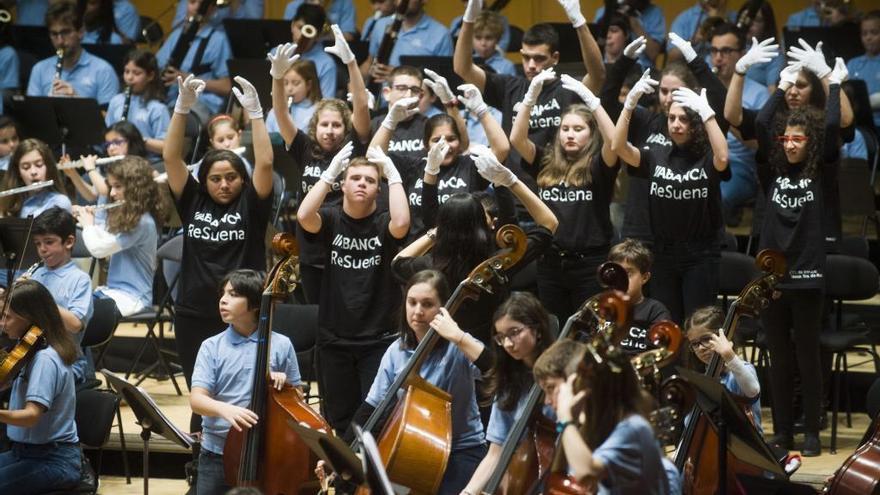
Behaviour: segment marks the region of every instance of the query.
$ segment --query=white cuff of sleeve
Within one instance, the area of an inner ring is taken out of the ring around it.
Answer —
[[[122,250],[122,246],[118,243],[117,236],[108,232],[102,227],[95,225],[85,226],[82,233],[83,235],[83,240],[89,252],[96,258],[105,258]]]

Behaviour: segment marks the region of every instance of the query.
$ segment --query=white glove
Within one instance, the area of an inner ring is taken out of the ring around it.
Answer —
[[[328,166],[322,173],[320,177],[320,180],[332,186],[336,181],[337,178],[347,166],[350,158],[353,152],[353,142],[347,142],[333,158]]]
[[[367,89],[366,93],[368,101],[368,110],[375,110],[375,95]],[[353,97],[351,92],[346,93],[346,99],[349,103],[353,103]]]
[[[847,80],[849,74],[845,61],[840,57],[836,57],[835,61],[835,65],[832,71],[828,77],[828,84],[840,84],[846,80]]]
[[[369,162],[379,165],[382,169],[382,173],[385,177],[389,185],[397,183],[402,183],[402,179],[391,158],[386,155],[380,148],[374,146],[367,149],[366,157]]]
[[[642,95],[654,93],[655,87],[659,85],[658,81],[651,79],[650,74],[650,69],[646,69],[640,79],[633,86],[627,95],[624,105],[626,109],[631,110],[635,108]]]
[[[699,94],[688,88],[683,86],[673,91],[673,101],[698,113],[704,123],[716,114],[709,104],[704,87]]]
[[[771,37],[759,42],[753,37],[751,46],[745,55],[743,55],[735,65],[735,70],[738,74],[743,75],[754,65],[761,64],[769,62],[779,54],[779,45],[775,43],[775,38]]]
[[[425,169],[424,168],[426,174],[435,175],[435,176],[439,174],[442,161],[444,160],[450,149],[448,142],[442,138],[431,147],[428,153]]]
[[[250,119],[259,119],[263,118],[263,113],[257,92],[255,88],[251,83],[241,76],[235,76],[233,80],[242,87],[243,91],[241,91],[237,88],[233,86],[232,91],[244,110],[248,112]]]
[[[532,79],[525,95],[522,101],[522,105],[534,106],[542,90],[544,84],[548,81],[555,79],[556,75],[553,68],[545,69],[535,76]]]
[[[337,56],[345,66],[356,59],[346,40],[345,39],[341,30],[337,24],[333,24],[331,27],[335,40],[335,44],[331,47],[324,48],[324,51]]]
[[[634,60],[638,59],[641,54],[645,51],[647,44],[645,36],[639,36],[625,47],[623,52],[624,56]]]
[[[493,154],[489,153],[480,153],[473,156],[474,161],[478,172],[483,178],[497,186],[512,187],[519,180],[513,172],[499,162]]]
[[[445,77],[444,77],[429,69],[425,68],[424,71],[427,77],[424,82],[439,98],[444,105],[446,105],[454,101],[455,97]]]
[[[567,74],[562,74],[560,77],[562,87],[575,93],[582,99],[590,111],[593,112],[600,106],[600,99],[593,94],[583,83]]]
[[[472,23],[476,22],[477,18],[481,11],[483,6],[483,0],[468,0],[462,20],[463,22]]]
[[[390,108],[381,125],[386,128],[393,131],[399,123],[415,114],[419,111],[417,107],[413,107],[418,103],[419,97],[408,97],[406,98],[402,98],[394,103]]]
[[[289,69],[291,65],[299,59],[300,55],[294,53],[296,49],[297,45],[293,43],[286,43],[278,45],[273,55],[270,51],[267,55],[267,59],[271,62],[270,75],[275,79],[283,79],[284,75]]]
[[[801,47],[793,46],[788,50],[788,57],[797,62],[801,62],[802,66],[815,74],[821,79],[825,77],[831,72],[831,68],[827,64],[822,49],[822,41],[818,42],[815,48],[810,47],[808,43],[800,37],[798,41]]]
[[[178,86],[179,92],[174,109],[174,113],[186,114],[190,113],[191,108],[197,101],[199,96],[205,88],[205,81],[196,78],[190,73],[185,80],[178,76]]]
[[[581,12],[580,4],[580,0],[558,0],[559,3],[565,11],[573,27],[576,29],[587,23]]]
[[[790,61],[785,68],[781,71],[780,76],[780,85],[787,84],[786,89],[792,85],[796,83],[799,74],[802,69],[802,66],[800,62]]]
[[[456,88],[464,94],[457,99],[462,102],[469,112],[479,119],[483,117],[488,110],[488,106],[484,101],[481,93],[475,85],[471,84],[462,84]]]
[[[670,31],[668,38],[672,45],[680,51],[688,64],[697,57],[697,53],[693,48],[690,42],[685,40],[675,33]]]

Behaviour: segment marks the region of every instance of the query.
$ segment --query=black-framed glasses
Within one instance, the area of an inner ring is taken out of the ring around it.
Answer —
[[[512,343],[525,330],[530,327],[525,326],[521,326],[512,328],[507,332],[503,334],[502,333],[498,333],[493,337],[495,341],[499,346],[503,346],[506,340],[510,340]]]
[[[711,341],[712,334],[707,334],[701,337],[689,342],[689,344],[692,350],[696,350],[702,347],[708,347]]]
[[[740,50],[736,48],[730,47],[724,47],[718,48],[714,47],[710,47],[709,51],[711,55],[715,55],[720,54],[725,57],[730,55],[735,52],[739,52]]]
[[[394,90],[403,93],[410,91],[415,95],[422,95],[423,91],[423,88],[419,86],[395,85],[393,85],[392,88]]]
[[[128,142],[126,141],[128,140],[121,138],[116,138],[118,139],[109,140],[104,142],[103,144],[104,148],[108,148],[113,145],[118,146],[120,146]]]

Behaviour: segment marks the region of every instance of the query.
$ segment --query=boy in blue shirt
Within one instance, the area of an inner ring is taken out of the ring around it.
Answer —
[[[197,494],[223,494],[229,489],[224,480],[223,453],[226,439],[230,426],[239,431],[254,426],[259,420],[255,413],[247,408],[251,401],[254,369],[260,369],[255,362],[258,343],[257,327],[263,282],[259,272],[245,269],[230,272],[220,284],[223,291],[219,303],[219,310],[222,320],[229,325],[224,331],[204,341],[199,350],[192,377],[190,404],[194,413],[202,415],[202,437],[198,468]],[[295,352],[289,337],[271,332],[271,384],[280,391],[286,383],[299,387],[302,383]]]

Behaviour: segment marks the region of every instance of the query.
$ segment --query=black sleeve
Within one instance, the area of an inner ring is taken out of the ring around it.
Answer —
[[[687,65],[696,77],[700,86],[707,90],[707,98],[711,108],[715,111],[715,118],[723,133],[726,134],[729,127],[728,122],[724,119],[723,115],[726,97],[727,89],[714,73],[713,73],[704,59],[698,56]]]
[[[758,142],[758,152],[762,157],[767,157],[773,145],[773,118],[784,98],[785,91],[777,88],[758,113],[755,122],[756,135]]]
[[[620,92],[627,75],[634,65],[636,65],[636,61],[626,56],[621,56],[614,63],[607,67],[605,82],[602,87],[599,95],[601,104],[608,114],[612,121],[616,121],[622,109],[622,105],[618,100]]]
[[[824,160],[826,164],[836,163],[839,157],[840,145],[840,123],[841,119],[840,112],[840,84],[832,84],[829,88],[829,92],[825,116],[825,127]]]
[[[627,135],[628,141],[635,146],[640,146],[646,142],[650,132],[650,122],[654,114],[645,108],[637,106],[633,111],[631,115],[630,123]],[[615,123],[616,126],[616,118]]]
[[[191,173],[187,172],[187,181],[181,193],[180,197],[176,199],[175,204],[178,214],[183,224],[185,225],[190,222],[190,211],[199,193],[199,185]]]
[[[341,437],[343,441],[350,445],[354,442],[356,436],[352,425],[356,424],[363,427],[375,410],[373,406],[364,401],[355,412],[349,425],[344,432]],[[381,430],[378,424],[373,433],[375,437]]]
[[[758,111],[752,109],[744,108],[742,110],[742,120],[739,129],[743,141],[753,140],[757,138],[757,132],[755,126]]]
[[[429,184],[423,181],[422,188],[422,204],[421,211],[422,221],[425,229],[429,229],[436,226],[436,219],[439,208],[438,189],[438,184]]]
[[[430,256],[419,256],[417,257],[398,257],[393,259],[391,265],[392,272],[399,283],[406,284],[412,275],[422,270],[429,269],[432,267],[432,260]]]
[[[483,95],[484,101],[490,106],[497,108],[502,108],[504,99],[505,87],[509,85],[515,77],[493,73],[486,71],[486,80]]]
[[[484,375],[490,371],[494,365],[494,353],[489,346],[484,346],[484,349],[473,363],[480,371]]]
[[[497,223],[498,226],[509,224],[517,225],[515,200],[511,191],[505,187],[500,186],[494,188],[496,202],[498,210]]]
[[[549,248],[553,240],[553,233],[544,227],[540,226],[530,230],[527,234],[527,250],[523,257],[508,273],[510,277],[539,257]]]

